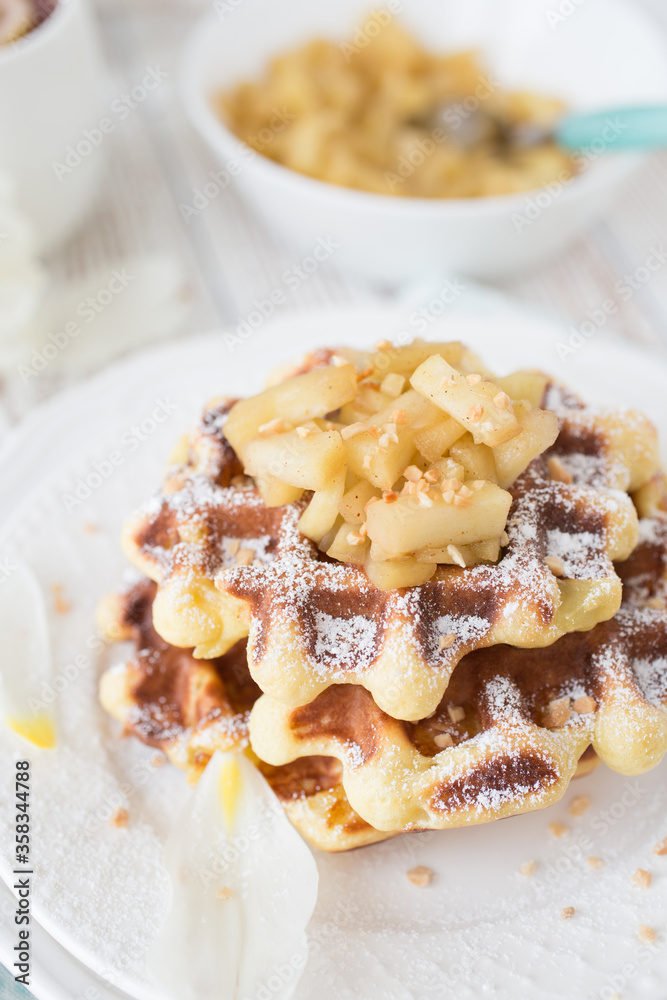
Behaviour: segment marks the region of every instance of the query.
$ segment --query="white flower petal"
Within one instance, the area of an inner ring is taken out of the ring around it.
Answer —
[[[155,978],[173,1000],[249,1000],[265,992],[274,1000],[287,1000],[293,993],[308,955],[305,932],[317,899],[318,872],[309,848],[290,824],[268,784],[245,756],[216,753],[209,763],[192,797],[170,836],[165,851],[165,861],[172,880],[173,895],[171,911],[153,947],[149,966]]]
[[[3,639],[3,653],[0,663],[0,714],[5,724],[14,731],[39,747],[50,748],[55,745],[55,716],[52,708],[41,700],[43,684],[50,678],[52,670],[48,626],[44,601],[37,581],[26,566],[12,562],[7,569],[5,578],[0,583],[0,633]]]

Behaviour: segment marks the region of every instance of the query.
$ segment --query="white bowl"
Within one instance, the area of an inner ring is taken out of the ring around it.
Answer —
[[[46,253],[67,238],[85,217],[99,188],[104,162],[97,145],[106,137],[99,127],[105,112],[103,97],[103,68],[90,7],[90,0],[60,0],[52,14],[36,29],[14,43],[0,46],[0,169],[12,179],[21,213],[29,221],[36,253]]]
[[[634,154],[597,155],[581,175],[569,183],[522,194],[476,199],[431,199],[397,198],[351,190],[308,178],[251,151],[217,119],[210,98],[217,91],[260,74],[271,57],[319,35],[349,41],[374,5],[364,0],[218,0],[216,11],[199,22],[187,43],[181,67],[181,94],[190,120],[215,153],[220,165],[192,195],[189,211],[198,215],[231,182],[274,230],[290,241],[296,253],[312,254],[321,240],[338,266],[368,280],[387,285],[408,280],[427,270],[457,271],[476,277],[498,277],[534,266],[569,243],[605,210],[643,158]],[[575,0],[558,4],[551,0],[415,0],[401,6],[400,0],[387,0],[385,6],[428,47],[443,52],[474,46],[480,50],[485,64],[503,87],[521,87],[561,97],[573,108],[591,109],[667,100],[667,59],[661,35],[654,24],[628,0]]]

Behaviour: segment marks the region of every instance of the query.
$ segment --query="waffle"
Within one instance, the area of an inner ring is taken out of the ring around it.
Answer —
[[[382,709],[394,717],[417,721],[436,709],[458,660],[474,649],[499,643],[525,647],[549,645],[571,631],[585,630],[613,616],[621,602],[621,586],[611,561],[627,558],[636,540],[636,512],[623,490],[639,488],[654,468],[654,434],[647,421],[632,414],[593,414],[552,386],[548,402],[559,412],[560,436],[548,454],[536,460],[511,489],[514,499],[507,528],[509,542],[498,565],[439,568],[431,582],[407,591],[378,591],[359,568],[330,561],[295,528],[305,502],[267,509],[241,473],[223,434],[225,406],[208,410],[187,451],[184,463],[167,477],[167,492],[138,511],[124,529],[124,550],[135,565],[159,584],[154,610],[155,628],[170,644],[193,649],[197,658],[218,657],[250,633],[249,658],[251,673],[262,689],[289,706],[309,703],[329,685],[344,682],[366,686]],[[543,560],[564,557],[563,576],[556,578]],[[555,458],[561,479],[549,476]],[[455,636],[451,646],[440,648],[445,637]],[[237,566],[240,555],[252,564]]]
[[[640,774],[657,764],[667,749],[667,520],[642,520],[640,542],[630,559],[618,567],[624,582],[624,602],[613,620],[598,623],[591,631],[568,634],[546,649],[518,649],[503,645],[477,650],[462,658],[434,715],[415,723],[397,721],[380,710],[368,692],[359,686],[334,685],[308,705],[290,709],[266,694],[260,698],[251,713],[250,730],[254,752],[277,766],[304,755],[318,754],[338,758],[343,768],[343,784],[352,808],[376,829],[394,832],[422,828],[444,828],[481,823],[547,806],[562,796],[589,744],[604,763],[623,774]]]
[[[100,606],[98,620],[104,635],[113,642],[132,641],[136,647],[133,658],[109,669],[100,680],[100,699],[104,708],[123,725],[126,732],[159,749],[195,783],[214,751],[248,751],[248,712],[260,692],[248,673],[243,642],[222,658],[206,661],[196,660],[189,651],[169,646],[153,629],[151,609],[157,587],[151,582],[143,579],[128,590],[110,595]],[[295,827],[315,846],[325,851],[341,851],[385,839],[388,835],[372,829],[351,809],[340,780],[342,768],[333,758],[315,757],[302,759],[277,768],[255,759]]]

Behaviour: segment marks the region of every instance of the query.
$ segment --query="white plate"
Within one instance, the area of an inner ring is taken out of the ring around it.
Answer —
[[[661,1000],[667,972],[665,941],[667,861],[651,854],[653,844],[667,834],[667,769],[664,765],[640,779],[626,779],[602,768],[576,785],[576,793],[590,795],[593,807],[579,819],[569,817],[566,800],[551,809],[485,827],[407,836],[343,856],[318,855],[322,891],[312,926],[311,956],[298,993],[299,1000],[406,998],[471,1000],[485,995],[516,1000],[594,996]],[[51,585],[59,582],[72,606],[68,615],[50,613],[56,677],[93,641],[93,609],[99,596],[116,584],[124,566],[116,538],[127,512],[156,488],[171,445],[211,394],[253,392],[272,366],[316,344],[343,342],[366,344],[411,328],[397,311],[358,307],[296,316],[265,324],[251,340],[230,353],[219,332],[138,355],[40,410],[9,443],[0,462],[0,475],[13,496],[24,498],[38,471],[48,472],[61,463],[13,515],[0,540],[0,558],[17,553],[32,567],[51,605]],[[33,760],[34,916],[62,947],[108,981],[141,1000],[157,997],[143,971],[143,959],[167,906],[167,882],[160,861],[161,844],[187,792],[183,777],[171,767],[150,768],[151,752],[133,740],[119,741],[117,726],[98,708],[94,694],[100,665],[91,654],[58,698],[59,747],[51,753],[29,749],[10,733],[0,732],[0,755],[6,760],[25,754]],[[430,325],[429,338],[459,337],[474,345],[498,370],[534,365],[550,369],[596,400],[642,406],[667,434],[666,365],[598,338],[586,343],[568,362],[560,362],[555,345],[567,337],[562,328],[516,310],[492,316],[460,316]],[[9,878],[12,808],[10,767],[0,777],[0,867],[4,879]],[[70,512],[64,498],[115,450],[120,464]],[[418,890],[407,881],[404,871],[418,863],[431,866],[438,875],[429,889]],[[49,973],[67,989],[72,972],[53,945]],[[132,819],[126,831],[113,830],[106,820],[117,805],[126,805]],[[655,872],[649,891],[632,888],[630,876],[640,866]],[[647,950],[635,936],[641,922],[661,932],[656,946]],[[10,956],[15,927],[0,922],[0,958]],[[556,818],[567,823],[572,833],[559,841],[549,836],[547,824]],[[55,1000],[58,989],[35,976],[39,998]],[[539,863],[532,879],[517,875],[518,866],[531,859]],[[168,416],[160,423],[145,423],[160,401]],[[584,858],[602,856],[606,867],[593,872]],[[560,909],[571,904],[577,911],[570,921],[561,920]]]

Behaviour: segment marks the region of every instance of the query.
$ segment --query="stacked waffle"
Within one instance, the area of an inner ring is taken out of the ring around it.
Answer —
[[[667,748],[667,492],[658,466],[656,433],[638,412],[594,412],[542,374],[528,371],[497,379],[462,345],[417,343],[399,349],[381,342],[372,353],[319,351],[255,398],[210,403],[199,426],[181,443],[160,494],[132,516],[124,532],[124,550],[146,579],[103,603],[99,618],[109,637],[135,640],[137,654],[102,677],[101,698],[107,710],[144,741],[160,747],[195,779],[215,749],[248,749],[305,837],[324,850],[343,850],[408,830],[475,824],[549,805],[563,794],[571,778],[601,760],[623,773],[637,774],[657,764]]]

